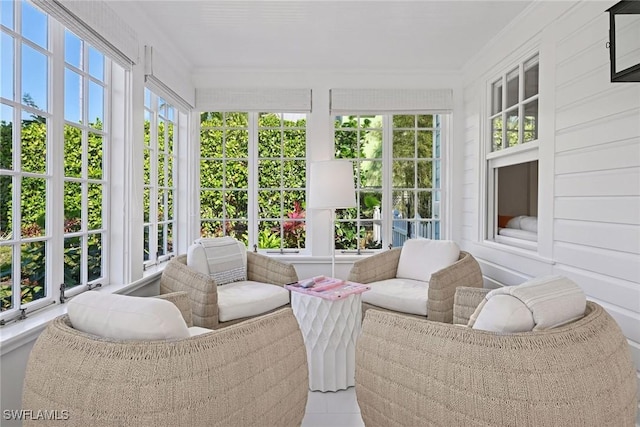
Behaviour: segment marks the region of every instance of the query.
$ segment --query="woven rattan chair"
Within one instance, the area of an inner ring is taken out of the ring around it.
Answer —
[[[428,320],[451,323],[453,318],[453,304],[456,287],[460,286],[481,288],[483,284],[482,272],[478,263],[472,255],[461,250],[459,260],[453,264],[432,274],[427,290],[427,304],[426,311]],[[348,276],[348,280],[359,283],[367,284],[395,278],[402,248],[394,248],[355,262]],[[379,310],[390,311],[381,307],[363,302],[363,315],[370,307]]]
[[[195,326],[211,329],[216,329],[240,322],[247,319],[248,317],[223,322],[219,321],[218,295],[216,282],[209,276],[198,272],[187,266],[187,255],[182,255],[171,259],[163,271],[160,281],[160,294],[184,291],[188,294],[192,309],[193,322]],[[281,286],[299,280],[293,265],[278,260],[267,256],[252,252],[247,252],[247,280]]]
[[[500,334],[373,310],[367,312],[356,352],[356,395],[366,427],[385,426],[584,426],[635,426],[637,406],[637,378],[627,341],[613,318],[601,306],[588,301],[585,316],[581,319],[557,328],[541,331],[507,334]],[[466,324],[470,315],[488,290],[458,288],[454,312],[456,321]]]
[[[225,328],[185,339],[172,341],[116,341],[87,334],[74,329],[66,315],[53,320],[36,341],[28,361],[23,394],[23,409],[28,410],[58,410],[59,416],[66,417],[65,426],[186,426],[300,426],[304,415],[308,393],[308,373],[305,348],[298,324],[290,307]],[[25,426],[48,425],[34,419],[23,422]],[[179,306],[184,310],[189,304],[185,298]]]

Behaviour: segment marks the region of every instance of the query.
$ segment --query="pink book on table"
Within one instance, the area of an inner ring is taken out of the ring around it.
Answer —
[[[369,286],[352,282],[347,282],[343,280],[327,278],[327,282],[323,284],[318,283],[322,287],[318,289],[315,285],[310,288],[304,288],[292,285],[285,285],[285,288],[291,291],[305,294],[331,300],[337,300],[353,294],[363,293],[371,288]],[[330,285],[328,281],[332,281]]]

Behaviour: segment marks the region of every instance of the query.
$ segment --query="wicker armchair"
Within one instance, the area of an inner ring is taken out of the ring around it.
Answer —
[[[186,426],[299,426],[304,416],[308,392],[308,373],[305,348],[298,324],[290,307],[230,327],[181,340],[167,341],[120,341],[94,336],[74,329],[66,315],[53,320],[37,340],[29,357],[23,389],[23,409],[28,410],[64,410],[65,426]],[[25,420],[23,426],[37,426],[43,423],[35,419]],[[185,311],[185,298],[181,305],[183,315]]]
[[[216,329],[240,322],[247,319],[247,317],[223,322],[219,322],[218,295],[216,282],[209,276],[198,272],[187,266],[187,255],[182,255],[171,259],[163,271],[160,281],[160,294],[184,291],[188,294],[192,309],[193,325],[210,329]],[[294,266],[264,255],[251,252],[247,252],[247,280],[281,286],[285,284],[297,281],[298,277]]]
[[[482,272],[478,263],[472,255],[461,250],[459,260],[453,264],[432,274],[428,287],[427,308],[427,318],[434,321],[451,323],[453,319],[453,304],[456,287],[461,286],[482,288],[483,284]],[[395,278],[402,248],[395,248],[355,262],[347,279],[358,283],[368,284],[374,282]],[[390,310],[363,302],[363,314],[370,308],[386,311]]]
[[[635,426],[637,407],[637,377],[626,339],[612,317],[601,306],[588,301],[585,316],[581,319],[557,328],[543,331],[503,334],[472,329],[455,324],[447,324],[372,310],[366,314],[356,352],[356,394],[364,422],[369,427],[394,425],[467,426]],[[466,323],[470,315],[488,290],[458,288],[454,310],[456,321]]]

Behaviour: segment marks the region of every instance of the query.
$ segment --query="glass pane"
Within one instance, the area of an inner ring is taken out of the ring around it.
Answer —
[[[201,237],[209,238],[210,237],[221,237],[225,235],[223,227],[221,221],[201,221]]]
[[[223,133],[219,130],[205,129],[201,131],[200,148],[200,153],[201,157],[206,158],[218,158],[222,157],[222,137]]]
[[[164,191],[160,190],[158,193],[158,197],[156,202],[157,212],[157,218],[156,216],[157,221],[164,221],[166,220],[165,213],[165,195]]]
[[[88,282],[91,282],[100,278],[103,276],[102,271],[102,234],[90,234],[88,237],[88,259],[87,263],[88,267]]]
[[[393,191],[393,208],[392,212],[394,220],[397,219],[406,219],[414,217],[414,191]]]
[[[64,238],[64,283],[67,288],[72,288],[81,284],[82,282],[81,276],[82,252],[81,237]]]
[[[279,221],[258,221],[258,249],[279,249],[282,243],[281,236],[281,229]]]
[[[12,224],[13,216],[12,212],[13,204],[12,200],[13,186],[12,176],[0,176],[0,240],[4,240],[13,239],[13,234],[12,232],[13,228]],[[4,268],[1,260],[0,258],[0,268]]]
[[[375,233],[375,227],[373,222],[368,221],[364,221],[360,224],[359,247],[361,249],[377,249],[381,248],[381,241],[379,237],[374,237]]]
[[[102,184],[88,184],[88,229],[91,230],[102,229],[102,207],[103,193]]]
[[[258,160],[258,188],[280,188],[281,184],[282,170],[282,162],[279,160]]]
[[[45,242],[41,241],[25,243],[21,244],[21,287],[21,299],[20,303],[23,304],[40,299],[46,296],[46,289],[45,284],[46,272],[45,268],[46,264],[46,259]]]
[[[409,221],[398,219],[394,219],[392,225],[392,247],[401,247],[404,243],[404,242],[410,238],[411,229],[409,225],[410,223]]]
[[[81,137],[82,133],[80,129],[70,125],[64,125],[64,135],[65,139],[64,146],[64,157],[65,177],[82,177],[82,144]]]
[[[47,94],[48,90],[48,62],[47,57],[24,43],[22,43],[22,100],[24,104],[38,109],[44,111],[48,111],[48,98]]]
[[[382,132],[375,130],[366,131],[366,135],[361,143],[361,151],[360,156],[364,158],[371,159],[378,159],[382,158]]]
[[[35,43],[41,47],[47,49],[47,42],[48,24],[47,15],[31,5],[27,1],[21,2],[22,8],[22,33],[25,38]]]
[[[165,254],[170,254],[174,252],[173,249],[173,223],[169,223],[165,226],[167,234],[165,250]]]
[[[496,151],[503,148],[503,144],[502,139],[503,139],[502,132],[502,116],[493,118],[491,124],[492,128],[491,132],[492,136],[492,151]]]
[[[417,126],[420,128],[432,128],[433,126],[433,115],[418,115],[417,118]]]
[[[517,68],[510,72],[507,76],[507,103],[506,108],[510,107],[517,104],[519,99],[519,72]]]
[[[409,131],[408,130],[400,131],[393,131],[393,158],[411,158],[415,157],[415,134],[413,130]]]
[[[537,126],[538,122],[538,100],[535,100],[524,105],[524,142],[534,141],[538,139],[538,130]]]
[[[508,112],[507,113],[507,135],[508,147],[516,146],[519,142],[518,139],[519,121],[518,112],[517,108]]]
[[[358,231],[357,222],[344,222],[340,221],[335,223],[335,250],[356,250],[358,243]]]
[[[248,188],[248,166],[247,161],[228,161],[226,164],[225,179],[225,183],[227,188]]]
[[[294,160],[290,161],[283,161],[283,168],[284,188],[305,188],[306,182],[306,160]]]
[[[278,158],[282,155],[281,150],[282,146],[281,133],[280,129],[270,129],[266,130],[258,130],[258,156],[262,158],[274,157]]]
[[[418,193],[418,218],[433,218],[433,210],[434,200],[433,193],[429,191],[422,191]]]
[[[150,245],[149,238],[149,226],[145,226],[143,232],[143,261],[147,261],[150,259],[149,254],[150,254],[149,249],[149,243]]]
[[[394,115],[392,119],[394,128],[409,128],[413,129],[416,125],[416,115]]]
[[[226,130],[225,147],[225,154],[227,158],[248,158],[248,131],[244,130]]]
[[[174,123],[170,122],[166,122],[167,128],[167,153],[172,154],[173,154],[174,150]]]
[[[494,115],[501,111],[502,111],[502,80],[492,83],[492,102],[491,115]]]
[[[82,123],[82,109],[83,101],[82,97],[83,89],[83,81],[81,76],[77,73],[65,67],[64,96],[64,116],[65,120],[76,123]]]
[[[539,68],[538,59],[537,57],[524,64],[524,89],[525,93],[524,95],[525,99],[538,94],[539,78]]]
[[[158,226],[157,241],[156,256],[158,257],[164,255],[165,253],[164,247],[165,243],[165,227],[163,224],[159,224]]]
[[[358,133],[351,131],[335,131],[335,158],[344,158],[351,159],[360,157],[358,146]]]
[[[103,81],[104,79],[104,58],[103,54],[94,48],[89,45],[89,74],[98,80]]]
[[[398,188],[414,188],[415,184],[415,165],[414,161],[402,161],[394,160],[393,163],[392,180],[393,178],[393,187]]]
[[[82,193],[81,184],[77,182],[64,181],[64,233],[71,233],[81,231],[82,226],[81,222],[82,202]]]
[[[158,119],[157,134],[158,139],[157,142],[157,148],[159,152],[164,152],[165,148],[165,123],[164,119],[160,118]]]
[[[65,62],[79,69],[83,69],[81,61],[82,55],[83,43],[81,39],[67,29],[65,29],[64,50]]]
[[[223,214],[223,195],[222,191],[202,191],[201,193],[200,204],[201,210],[200,214],[201,218],[206,219],[215,219],[222,218]]]
[[[219,112],[202,112],[200,115],[201,127],[218,127],[222,126],[223,120],[223,113]]]
[[[360,164],[361,173],[360,178],[361,182],[359,187],[363,188],[367,187],[372,188],[381,188],[382,184],[382,161],[361,161]]]
[[[248,191],[237,191],[226,191],[224,194],[225,207],[227,212],[227,217],[232,218],[248,218]]]
[[[441,186],[441,160],[435,160],[432,162],[433,168],[433,174],[434,178],[433,183],[433,187],[439,189]]]
[[[103,173],[103,144],[102,135],[90,132],[89,131],[88,138],[88,173],[87,175],[89,179],[102,179]]]
[[[200,170],[201,188],[222,188],[222,182],[224,166],[224,162],[221,160],[201,160],[200,166]]]
[[[173,187],[174,185],[173,176],[174,178],[174,166],[173,168],[174,161],[174,157],[170,156],[166,156],[166,162],[167,172],[166,170],[167,178],[167,186],[169,187]]]
[[[1,62],[0,67],[0,96],[1,96],[14,101],[14,38],[2,32],[0,39],[0,58]],[[2,1],[3,7],[6,2]]]
[[[11,170],[13,163],[13,117],[14,109],[8,105],[0,104],[0,169],[4,169]]]
[[[306,130],[294,130],[288,129],[284,131],[284,148],[283,155],[286,157],[297,157],[304,158],[306,155]]]
[[[279,191],[263,191],[258,191],[259,218],[270,219],[277,218],[281,218],[281,197],[282,193]]]
[[[416,188],[431,188],[433,185],[433,166],[431,161],[417,161],[417,184]]]
[[[14,29],[14,7],[15,1],[7,0],[0,0],[0,23],[10,29]]]
[[[147,224],[150,220],[150,193],[151,189],[150,188],[145,186],[143,190],[143,221]]]
[[[168,120],[172,122],[175,121],[175,109],[172,105],[168,104],[167,104],[166,108],[167,110],[167,114],[166,116]]]
[[[248,233],[247,231],[248,227],[246,221],[226,221],[225,224],[226,235],[228,235],[242,242],[247,246],[248,244]]]
[[[104,119],[104,88],[95,82],[89,81],[89,108],[88,117],[89,125],[97,129],[103,129]]]
[[[225,126],[230,127],[248,127],[248,113],[234,112],[230,112],[228,113],[224,113]]]
[[[417,131],[417,158],[429,158],[433,157],[433,131]]]
[[[258,125],[260,128],[271,127],[281,127],[281,119],[279,114],[266,112],[259,112],[258,115]]]
[[[12,246],[0,246],[0,311],[4,311],[13,308],[13,293],[12,289],[13,279],[13,256],[12,252],[13,250]]]
[[[364,191],[360,193],[359,201],[360,209],[360,219],[380,219],[380,212],[378,208],[376,211],[376,207],[380,208],[382,200],[382,191],[370,191],[364,192]]]
[[[40,236],[44,236],[46,231],[45,225],[46,191],[46,180],[37,178],[23,177],[21,185],[21,233],[22,237],[27,238]]]
[[[157,160],[157,183],[159,187],[161,187],[165,186],[165,180],[164,182],[165,172],[165,156],[161,154],[159,154]]]
[[[165,190],[165,193],[167,197],[167,219],[169,220],[173,220],[174,218],[174,203],[173,190],[168,189],[170,190]]]

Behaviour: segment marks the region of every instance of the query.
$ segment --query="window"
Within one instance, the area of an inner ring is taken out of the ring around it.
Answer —
[[[538,116],[539,84],[538,71],[539,67],[538,56],[534,55],[508,71],[489,85],[489,132],[486,157],[487,167],[487,238],[500,243],[526,249],[535,250],[537,246],[538,166],[538,137],[539,125]],[[519,228],[522,217],[527,217],[525,229]]]
[[[174,240],[175,220],[174,200],[176,192],[175,166],[177,162],[175,143],[178,139],[177,111],[175,107],[145,87],[145,92],[144,177],[144,192],[143,196],[144,218],[144,229],[143,258],[146,265],[154,264],[164,260],[174,254],[173,244]]]
[[[0,292],[2,319],[21,309],[32,310],[50,303],[60,295],[59,283],[74,294],[106,278],[105,257],[108,245],[107,232],[108,180],[106,175],[110,137],[106,111],[110,104],[110,60],[92,46],[27,1],[2,2],[0,113]]]
[[[201,114],[200,163],[200,186],[201,236],[206,237],[229,235],[259,249],[293,252],[306,248],[305,208],[306,204],[306,116],[302,114],[227,112],[210,112]]]
[[[538,139],[538,57],[534,56],[510,71],[491,84],[491,114],[489,118],[491,131],[491,151],[497,151],[533,141]]]
[[[337,116],[335,122],[335,158],[352,159],[354,166],[357,208],[339,209],[336,213],[336,249],[355,251],[380,248],[387,245],[400,246],[409,238],[421,237],[435,239],[440,239],[441,145],[442,132],[441,116],[424,114],[401,115],[352,116]]]

